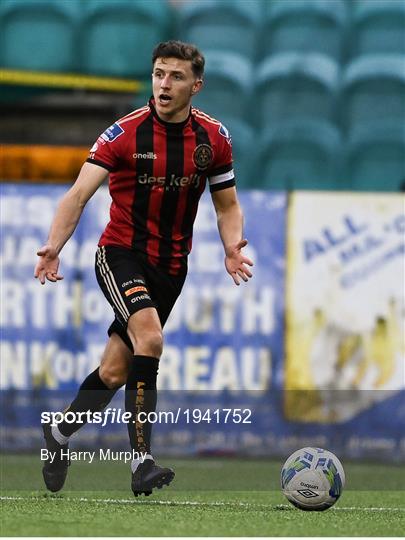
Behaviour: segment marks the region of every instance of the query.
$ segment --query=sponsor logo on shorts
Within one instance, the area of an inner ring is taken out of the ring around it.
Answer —
[[[124,292],[125,296],[129,296],[137,292],[143,292],[147,293],[147,291],[146,287],[142,286],[135,286],[137,287],[133,287]]]
[[[138,296],[137,296],[131,299],[131,303],[135,303],[144,300],[151,300],[150,296],[147,294],[143,294]]]
[[[130,285],[140,284],[144,285],[145,284],[144,280],[140,279],[133,278],[121,284],[121,288],[124,288]]]

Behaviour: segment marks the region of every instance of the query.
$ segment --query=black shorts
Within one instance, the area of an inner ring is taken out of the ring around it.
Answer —
[[[95,269],[98,283],[104,295],[114,310],[115,319],[108,330],[108,334],[117,333],[132,351],[133,347],[126,331],[129,317],[135,312],[148,307],[155,307],[163,329],[163,327],[182,289],[186,276],[186,271],[179,275],[174,276],[149,263],[145,254],[122,247],[116,246],[100,246],[97,251]]]

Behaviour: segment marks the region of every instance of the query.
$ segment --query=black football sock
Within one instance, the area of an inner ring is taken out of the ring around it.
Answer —
[[[157,400],[156,382],[159,363],[159,359],[154,357],[139,355],[134,355],[127,381],[125,393],[125,402],[126,412],[130,412],[132,416],[127,425],[131,448],[136,451],[150,453],[151,434],[152,426],[151,422],[144,422],[148,413],[155,411]],[[138,415],[142,413],[140,417]]]
[[[88,375],[81,385],[77,395],[69,407],[63,413],[72,412],[77,413],[90,411],[92,413],[102,411],[112,399],[119,388],[110,389],[106,386],[99,376],[99,367],[95,371]],[[64,420],[58,425],[59,432],[64,436],[68,437],[80,429],[87,422],[87,415],[81,415],[80,421],[71,423]]]

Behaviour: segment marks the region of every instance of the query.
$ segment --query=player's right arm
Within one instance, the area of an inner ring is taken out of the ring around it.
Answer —
[[[43,285],[46,279],[53,282],[63,279],[63,276],[58,273],[59,261],[59,254],[65,244],[73,233],[78,223],[85,205],[104,181],[108,175],[108,171],[104,168],[94,164],[85,162],[76,181],[61,199],[52,222],[47,242],[37,253],[39,257],[34,273],[34,277],[39,279]]]

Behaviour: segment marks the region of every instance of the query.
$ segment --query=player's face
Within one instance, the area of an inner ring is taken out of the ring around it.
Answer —
[[[186,119],[188,115],[192,96],[196,94],[200,89],[202,85],[202,81],[195,76],[192,70],[191,61],[174,58],[157,58],[154,65],[152,74],[153,92],[156,110],[161,119],[168,122],[180,122]]]

